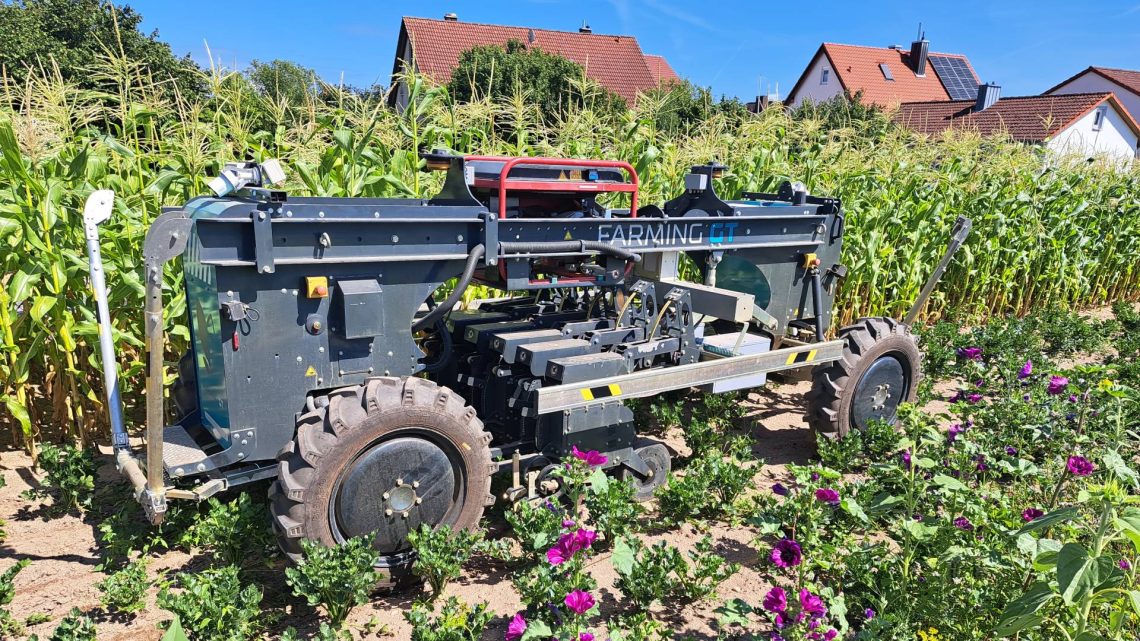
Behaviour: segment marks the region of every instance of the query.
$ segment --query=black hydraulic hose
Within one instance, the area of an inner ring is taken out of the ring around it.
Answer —
[[[586,253],[597,252],[635,263],[640,262],[641,256],[624,248],[600,241],[575,240],[571,241],[529,242],[500,242],[500,250],[505,253],[547,253],[551,254],[566,253]]]
[[[420,319],[414,322],[411,327],[413,333],[433,325],[451,311],[460,300],[471,281],[479,261],[485,253],[485,248],[483,244],[479,244],[470,252],[463,272],[459,278],[453,291],[446,299]]]
[[[813,306],[815,313],[815,330],[816,340],[821,343],[824,339],[824,324],[825,310],[822,309],[822,286],[820,273],[818,269],[812,269],[812,294]]]

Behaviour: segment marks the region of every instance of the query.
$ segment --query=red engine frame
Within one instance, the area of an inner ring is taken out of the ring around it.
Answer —
[[[465,156],[465,161],[484,161],[503,162],[498,179],[475,179],[475,186],[485,188],[498,188],[499,209],[498,216],[501,220],[506,218],[507,204],[507,193],[509,189],[536,191],[566,192],[573,191],[604,193],[631,193],[630,217],[636,218],[639,183],[637,172],[630,163],[623,161],[532,157],[484,156]],[[509,178],[510,170],[519,164],[559,167],[615,168],[625,170],[632,180],[628,183],[601,183],[586,181],[556,181]]]

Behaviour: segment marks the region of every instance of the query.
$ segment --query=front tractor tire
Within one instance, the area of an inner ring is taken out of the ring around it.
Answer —
[[[839,337],[845,341],[842,359],[814,367],[812,374],[813,386],[807,396],[808,406],[807,421],[818,438],[843,438],[853,429],[862,430],[877,420],[893,425],[897,419],[897,409],[901,403],[914,401],[921,376],[921,354],[917,346],[917,339],[907,326],[891,318],[865,318],[840,330]]]
[[[485,507],[494,502],[489,483],[494,469],[488,449],[491,438],[474,412],[458,394],[424,379],[385,377],[331,392],[326,406],[300,416],[295,436],[278,454],[278,477],[269,490],[274,528],[283,552],[295,562],[302,558],[301,539],[312,539],[331,546],[357,536],[369,535],[381,557],[377,567],[385,578],[382,583],[390,587],[407,580],[414,556],[406,535],[424,524],[462,529],[477,528]]]

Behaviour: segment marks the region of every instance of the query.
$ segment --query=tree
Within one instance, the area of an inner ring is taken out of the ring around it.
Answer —
[[[184,95],[201,95],[205,87],[199,67],[187,56],[180,59],[174,55],[169,45],[159,40],[157,30],[148,36],[139,31],[142,16],[126,5],[121,7],[99,0],[16,0],[11,3],[0,3],[0,32],[5,39],[0,51],[0,65],[9,78],[20,84],[26,80],[31,66],[57,66],[64,80],[87,89],[111,89],[112,81],[96,71],[108,57],[122,58],[140,65],[140,71],[155,82],[162,83],[166,92],[173,93],[176,87]]]
[[[619,96],[598,87],[587,96],[573,85],[586,74],[581,66],[563,57],[547,53],[539,48],[530,48],[512,39],[505,48],[497,46],[478,46],[462,53],[448,85],[450,96],[461,102],[486,97],[498,100],[510,98],[521,91],[548,118],[566,114],[573,107],[578,108],[588,106],[596,111],[609,113],[625,110],[625,102]]]
[[[303,106],[310,97],[318,95],[319,88],[318,77],[315,71],[291,61],[276,59],[268,62],[252,61],[246,73],[254,87],[262,94],[275,103],[283,103],[289,107],[296,108]]]
[[[845,91],[843,95],[837,95],[825,101],[817,102],[806,100],[797,107],[790,110],[791,117],[796,120],[812,119],[822,121],[827,130],[850,128],[855,129],[863,136],[875,140],[883,138],[894,127],[892,119],[875,105],[864,104],[862,90],[852,94]]]
[[[721,97],[719,101],[714,100],[711,89],[697,86],[687,80],[682,81],[666,83],[648,91],[643,98],[648,104],[653,105],[652,112],[658,130],[670,134],[686,132],[692,127],[707,121],[713,114],[723,114],[737,121],[749,115],[746,107],[736,98]]]

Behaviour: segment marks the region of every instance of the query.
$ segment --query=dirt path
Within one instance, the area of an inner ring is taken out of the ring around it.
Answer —
[[[10,610],[22,620],[36,612],[50,617],[51,621],[29,627],[26,633],[48,638],[60,619],[75,606],[97,620],[100,641],[155,640],[162,636],[156,625],[172,616],[155,605],[156,588],[150,591],[147,609],[132,618],[108,618],[101,613],[97,583],[106,576],[98,571],[97,519],[69,515],[46,521],[38,502],[25,500],[19,494],[37,484],[29,469],[30,460],[21,452],[4,452],[0,454],[0,472],[8,484],[0,490],[0,518],[7,521],[8,536],[0,545],[0,572],[21,558],[32,562],[16,579],[16,596]],[[748,418],[758,457],[768,462],[757,477],[757,488],[763,490],[785,475],[787,463],[807,463],[814,453],[813,437],[802,421],[802,397],[811,385],[802,382],[768,387],[750,395],[754,409]],[[657,611],[680,637],[713,638],[714,609],[722,600],[740,597],[755,601],[769,585],[751,542],[756,534],[747,527],[715,524],[708,529],[721,553],[729,560],[743,564],[741,571],[720,586],[720,598],[686,606],[681,612]],[[486,600],[493,611],[508,618],[523,607],[510,582],[510,569],[496,563],[473,564],[459,580],[449,585],[445,593],[472,603]],[[386,633],[397,639],[409,638],[410,628],[401,616],[416,594],[377,595],[370,603],[354,610],[350,620],[360,638],[378,638]],[[598,581],[603,614],[614,612],[621,600],[613,585],[616,576],[606,553],[593,559],[591,571]],[[153,556],[149,569],[152,578],[162,572],[191,571],[205,566],[205,556],[169,551]],[[302,606],[271,611],[285,616],[283,623],[296,626],[303,636],[314,631],[319,618],[310,610]],[[661,534],[643,537],[648,541],[664,540],[686,552],[704,534],[689,525]],[[267,604],[287,602],[288,596],[280,568],[261,570]],[[680,454],[688,454],[678,427],[664,433],[664,442]],[[107,457],[98,481],[99,486],[119,482]],[[489,628],[484,639],[503,639],[506,621],[497,619]],[[374,632],[365,637],[362,629],[371,621]]]

